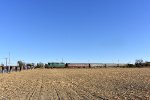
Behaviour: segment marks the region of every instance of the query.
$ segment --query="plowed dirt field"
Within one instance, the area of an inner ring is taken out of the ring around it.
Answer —
[[[146,68],[136,69],[137,68],[128,69],[118,68],[118,69],[109,68],[107,69],[38,69],[30,70],[19,72],[14,72],[7,74],[8,73],[2,74],[0,74],[0,100],[150,100],[150,69]]]

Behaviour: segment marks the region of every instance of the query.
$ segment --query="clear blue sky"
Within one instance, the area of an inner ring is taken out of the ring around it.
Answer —
[[[63,57],[64,62],[118,62],[118,60],[123,63],[133,62],[137,59],[141,58],[144,60],[150,60],[150,0],[0,0],[0,58],[8,56],[9,51],[11,54],[11,63],[15,64],[17,60],[23,60],[26,62],[36,62],[61,61]],[[0,59],[0,63],[5,61],[2,59]]]

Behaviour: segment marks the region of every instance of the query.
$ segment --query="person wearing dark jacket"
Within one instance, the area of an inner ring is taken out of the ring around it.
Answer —
[[[1,65],[2,69],[2,72],[3,74],[5,69],[4,64]]]
[[[16,73],[18,68],[16,65],[15,68]]]
[[[10,67],[6,66],[7,74],[9,72],[9,68]]]
[[[12,66],[10,66],[10,68],[9,72],[13,71],[12,70]]]

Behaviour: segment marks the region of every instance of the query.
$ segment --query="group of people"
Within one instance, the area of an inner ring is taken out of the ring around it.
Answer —
[[[20,71],[24,69],[25,70],[26,69],[31,69],[29,67],[21,66],[23,67],[17,66],[4,66],[2,63],[1,67],[2,73],[6,73],[4,72],[9,73],[12,71],[17,71],[15,72]]]
[[[8,67],[10,66],[6,66],[2,65],[1,67],[2,71],[3,74],[6,68],[6,72],[8,73],[12,71],[12,66]]]

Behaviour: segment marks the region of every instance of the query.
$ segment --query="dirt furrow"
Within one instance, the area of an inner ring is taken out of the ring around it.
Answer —
[[[85,69],[36,69],[34,70],[25,71],[19,72],[13,72],[9,74],[0,74],[0,100],[109,100],[119,100],[123,99],[127,100],[130,99],[145,100],[149,100],[150,98],[150,78],[149,80],[150,74],[149,75],[150,71],[149,69],[89,69],[91,70]]]

